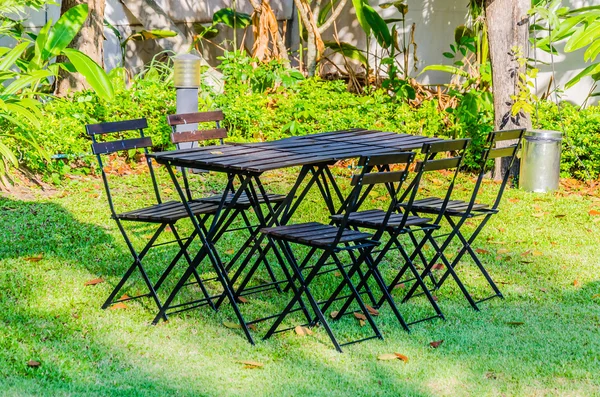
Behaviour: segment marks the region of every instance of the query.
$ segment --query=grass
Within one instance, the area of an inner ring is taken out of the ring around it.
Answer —
[[[437,295],[447,319],[414,325],[410,334],[401,330],[386,306],[376,318],[386,340],[373,340],[347,347],[344,354],[337,354],[320,328],[311,336],[300,337],[291,331],[265,341],[259,340],[266,327],[258,327],[256,347],[247,344],[240,330],[224,328],[223,322],[235,319],[229,307],[216,314],[205,308],[174,316],[157,326],[149,325],[155,311],[149,300],[128,303],[126,309],[105,311],[99,308],[131,260],[125,244],[110,218],[100,181],[96,179],[75,180],[51,197],[39,195],[25,200],[8,195],[0,199],[0,308],[0,395],[240,396],[334,395],[385,396],[600,396],[600,337],[599,218],[589,211],[600,206],[598,198],[568,193],[538,195],[510,189],[505,194],[501,213],[491,221],[475,244],[507,299],[483,302],[481,312],[474,312],[451,281]],[[117,179],[116,193],[125,198],[117,204],[134,207],[141,203],[145,186],[137,174]],[[255,295],[242,307],[247,318],[254,318],[285,302],[285,296]],[[459,270],[473,293],[481,298],[486,292],[484,281],[466,260]],[[325,211],[315,192],[299,212],[296,221],[325,217]],[[350,316],[333,325],[341,336],[355,336],[364,331]],[[294,179],[294,170],[268,176],[270,188],[283,191]],[[221,181],[214,175],[199,175],[204,191],[220,189]],[[399,308],[408,317],[426,308],[418,298]],[[144,226],[131,228],[137,245],[147,239],[152,230]],[[410,361],[377,361],[377,355],[396,352],[406,355]],[[158,264],[173,255],[173,248],[160,247],[151,261]],[[220,244],[227,257],[239,239],[231,234]],[[443,175],[429,179],[426,188],[432,194],[439,190]],[[162,192],[173,196],[165,173],[161,171]],[[243,359],[265,364],[259,369],[244,368]],[[100,277],[107,281],[94,286],[83,286],[86,281]],[[470,181],[466,177],[459,189],[466,195]],[[445,340],[437,349],[430,348],[430,341]],[[27,367],[29,359],[41,362],[38,368]],[[334,275],[323,281],[324,288],[336,281]],[[369,205],[381,205],[376,194]],[[348,184],[340,169],[340,184]],[[486,184],[484,192],[492,190],[494,184]],[[155,277],[160,266],[150,268]]]

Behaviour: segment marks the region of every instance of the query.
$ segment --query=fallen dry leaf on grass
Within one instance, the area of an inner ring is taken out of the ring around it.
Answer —
[[[42,364],[38,361],[32,360],[30,360],[27,362],[27,366],[29,367],[36,368],[40,366]]]
[[[359,324],[362,328],[363,327],[366,325],[366,322],[363,320],[359,320]]]
[[[127,305],[125,303],[121,302],[118,302],[111,306],[110,305],[110,310],[114,310],[125,309],[127,308]]]
[[[264,364],[254,361],[242,360],[244,361],[236,361],[239,363],[244,364],[244,368],[252,369],[255,368],[260,368],[264,366]]]
[[[366,316],[362,313],[358,312],[355,312],[353,313],[355,318],[359,320],[366,320]]]
[[[408,357],[399,353],[394,353],[398,359],[404,362],[408,362],[409,361]]]
[[[296,334],[300,335],[301,336],[311,335],[314,333],[309,328],[301,326],[296,326],[294,330],[295,330]]]
[[[31,262],[38,262],[42,260],[43,258],[43,254],[37,254],[39,255],[29,256],[31,257],[26,257],[25,260]]]
[[[600,215],[600,211],[593,209],[589,211],[589,215],[595,216]]]
[[[231,322],[225,321],[222,324],[226,327],[230,329],[240,329],[243,327],[238,323]]]
[[[436,263],[438,264],[434,264],[431,269],[434,270],[441,270],[445,268],[444,264],[440,263]]]
[[[477,251],[475,252],[481,254],[485,254],[489,253],[489,251],[484,249],[477,248],[475,251]]]
[[[573,284],[575,287],[579,287],[580,286],[580,282],[578,280],[574,280]]]
[[[377,355],[377,359],[383,361],[392,360],[396,360],[399,358],[393,353],[390,353],[386,354],[382,354],[378,356]]]
[[[95,285],[104,282],[104,279],[100,278],[96,278],[85,282],[84,285],[85,286]]]
[[[330,315],[332,319],[336,319],[339,313],[338,311],[332,311],[330,314]]]
[[[510,252],[508,249],[502,248],[500,249],[498,249],[497,252],[499,254],[504,254]]]
[[[373,316],[378,316],[379,314],[378,310],[368,305],[365,305],[368,312]]]
[[[436,341],[430,342],[429,346],[430,345],[433,349],[434,347],[434,349],[439,347],[444,341],[445,340],[438,340],[440,341]]]
[[[245,298],[240,296],[241,297],[237,297],[237,301],[240,303],[248,303],[248,299]]]
[[[377,357],[378,360],[384,361],[399,360],[404,362],[408,362],[409,361],[408,357],[402,354],[398,353],[385,353],[387,354],[382,354],[378,356]]]

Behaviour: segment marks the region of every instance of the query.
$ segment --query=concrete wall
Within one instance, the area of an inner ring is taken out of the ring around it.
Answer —
[[[448,81],[448,73],[430,72],[418,75],[424,66],[432,64],[448,64],[452,62],[441,55],[453,41],[455,27],[465,22],[468,0],[408,0],[407,28],[416,23],[415,40],[418,46],[417,53],[416,71],[411,68],[411,74],[425,84],[442,84]],[[178,26],[190,39],[193,33],[192,26],[194,22],[209,23],[214,12],[224,7],[232,7],[232,0],[181,0],[156,0]],[[352,6],[352,1],[348,0],[346,7],[336,24],[325,33],[324,39],[332,39],[335,29],[341,40],[362,48],[366,48],[366,38],[357,21]],[[141,24],[123,5],[120,0],[106,0],[106,19],[126,37],[133,32],[142,28]],[[553,60],[557,84],[562,85],[586,66],[583,61],[583,50],[565,55],[555,56]],[[127,49],[127,66],[137,71],[156,54],[162,50],[154,41],[132,43]],[[271,0],[271,5],[281,23],[286,23],[288,28],[288,40],[291,45],[298,42],[296,15],[292,0]],[[108,69],[122,64],[118,39],[110,29],[105,29],[105,63]],[[565,92],[561,99],[581,104],[593,83],[588,77],[575,87]],[[31,16],[29,23],[32,28],[40,27],[49,19],[56,20],[59,16],[59,5],[54,5]],[[546,91],[552,75],[552,66],[539,63],[540,72],[537,84],[539,93]],[[232,36],[231,30],[226,28],[212,41],[227,48]],[[565,5],[576,7],[600,4],[600,0],[564,0]],[[392,7],[384,10],[375,5],[380,1],[373,0],[369,2],[386,18],[398,17],[396,9]],[[211,63],[215,64],[215,57],[223,51],[213,46],[207,46],[203,54]],[[253,10],[248,0],[236,0],[237,9],[250,14]],[[540,52],[536,55],[541,62],[551,63],[553,59],[547,54]],[[246,47],[251,47],[251,31],[246,36]],[[374,40],[371,44],[371,53],[376,51]],[[238,31],[238,38],[242,37],[243,31]],[[529,55],[534,56],[532,49]]]

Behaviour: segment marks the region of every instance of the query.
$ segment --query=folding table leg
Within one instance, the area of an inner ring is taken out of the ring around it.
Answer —
[[[208,236],[204,234],[203,229],[194,215],[186,199],[186,196],[181,187],[173,171],[172,166],[168,164],[167,169],[187,212],[202,243],[202,248],[195,257],[192,263],[181,278],[156,317],[153,322],[154,325],[165,315],[167,310],[179,291],[200,263],[204,257],[208,256],[211,263],[217,275],[217,278],[221,284],[238,320],[241,327],[250,343],[254,345],[254,341],[236,302],[230,286],[231,286],[224,267],[219,258],[210,239],[212,233],[217,232],[219,224],[217,218],[213,220]],[[224,205],[224,197],[215,215],[216,218]],[[235,195],[239,197],[240,191]]]

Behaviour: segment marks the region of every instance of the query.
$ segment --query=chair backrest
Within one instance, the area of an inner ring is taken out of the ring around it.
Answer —
[[[490,160],[498,158],[507,158],[508,169],[511,168],[521,147],[523,137],[526,130],[525,128],[511,130],[497,131],[489,132],[486,142],[486,147],[483,152],[481,160],[480,169],[469,204],[467,211],[470,212],[476,202],[480,187],[486,174],[492,169],[493,164]],[[510,175],[507,171],[502,180],[495,199],[492,205],[492,209],[497,210]],[[517,141],[511,145],[503,147],[498,147],[496,143],[504,141]]]
[[[168,115],[166,120],[172,129],[171,138],[172,143],[198,142],[201,141],[218,139],[222,145],[224,138],[227,138],[227,129],[221,128],[220,123],[224,118],[223,113],[221,110],[202,112]],[[214,122],[216,128],[197,130],[197,123]],[[180,131],[177,126],[191,125],[190,130]]]
[[[227,129],[221,127],[221,122],[224,118],[223,112],[219,109],[214,111],[175,114],[167,116],[167,122],[172,129],[171,137],[171,142],[178,145],[182,143],[198,142],[218,139],[220,144],[223,144],[223,139],[227,138]],[[192,195],[186,169],[182,167],[181,169],[185,190],[188,200],[192,200]],[[215,128],[209,129],[198,129],[198,123],[210,123],[215,122]]]
[[[374,234],[373,239],[379,240],[385,229],[390,217],[395,211],[402,186],[409,172],[409,167],[415,157],[415,152],[397,152],[399,153],[380,155],[367,155],[360,157],[358,164],[361,168],[358,174],[353,175],[351,182],[353,189],[345,203],[342,206],[342,211],[346,211],[340,223],[340,231],[338,236],[341,237],[342,230],[346,228],[350,214],[354,212],[358,211],[365,199],[376,185],[385,185],[389,193],[391,199],[380,228]],[[406,219],[401,222],[405,223]]]
[[[466,149],[470,143],[470,139],[458,139],[455,140],[430,143],[423,144],[421,151],[424,157],[423,160],[417,162],[415,168],[415,176],[409,185],[401,198],[405,214],[410,213],[414,201],[417,196],[418,190],[423,176],[426,172],[446,170],[454,170],[447,186],[445,194],[437,218],[433,221],[437,225],[442,218],[452,195],[454,187]],[[440,158],[440,154],[450,153],[448,157]]]
[[[148,127],[147,121],[144,117],[140,119],[85,125],[86,131],[92,140],[92,151],[96,156],[101,172],[111,212],[116,217],[116,212],[114,207],[110,188],[107,176],[101,156],[121,151],[136,149],[143,149],[149,169],[155,195],[158,203],[162,203],[156,179],[151,160],[148,156],[148,148],[153,146],[151,138],[144,136],[144,129]],[[139,136],[131,138],[123,138],[122,133],[136,130]],[[117,139],[108,140],[113,134],[117,134]],[[106,138],[99,141],[99,137]]]

